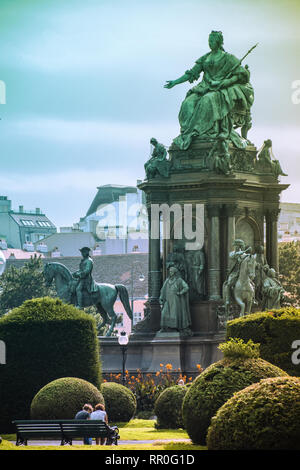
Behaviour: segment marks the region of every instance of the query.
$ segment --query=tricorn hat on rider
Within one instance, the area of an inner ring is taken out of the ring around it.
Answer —
[[[92,250],[88,247],[84,247],[78,250],[82,253],[88,252],[88,253]]]

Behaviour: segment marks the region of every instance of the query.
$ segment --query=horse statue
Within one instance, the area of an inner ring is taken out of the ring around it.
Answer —
[[[88,291],[84,297],[84,307],[95,305],[103,320],[99,327],[99,329],[107,324],[111,324],[105,336],[111,336],[116,323],[118,323],[118,317],[114,310],[114,304],[118,296],[122,303],[128,316],[132,321],[133,317],[129,302],[128,292],[125,286],[120,284],[113,285],[105,283],[95,283],[96,287],[95,292],[89,294]],[[77,281],[73,278],[71,273],[66,266],[57,262],[46,263],[43,272],[46,284],[49,288],[54,279],[57,293],[60,299],[66,303],[77,304],[76,299],[76,285]]]
[[[225,305],[225,311],[226,317],[228,317],[230,304],[234,301],[240,306],[240,317],[251,313],[252,305],[254,301],[255,295],[255,286],[253,282],[255,278],[255,273],[256,261],[254,256],[250,254],[246,254],[240,263],[239,272],[238,278],[232,290],[232,294],[231,298],[228,298],[228,294],[225,287],[227,280],[223,285],[223,298]]]

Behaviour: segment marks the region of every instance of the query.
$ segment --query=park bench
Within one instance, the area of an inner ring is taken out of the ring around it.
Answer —
[[[16,446],[27,445],[28,440],[38,438],[59,439],[62,445],[68,444],[72,445],[72,440],[75,438],[106,438],[106,445],[118,444],[119,435],[117,426],[109,427],[105,422],[98,420],[17,420],[12,423],[16,425],[17,431],[17,435]]]

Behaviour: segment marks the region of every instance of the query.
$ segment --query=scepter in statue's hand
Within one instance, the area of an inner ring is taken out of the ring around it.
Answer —
[[[236,77],[233,76],[234,71],[237,70],[242,63],[245,58],[257,47],[258,43],[253,46],[247,52],[239,61],[226,75],[219,85],[216,87],[214,91],[220,90],[221,88],[225,88],[231,85],[235,82],[236,78]]]

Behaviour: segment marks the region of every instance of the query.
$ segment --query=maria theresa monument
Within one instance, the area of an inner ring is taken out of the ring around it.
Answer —
[[[149,137],[152,148],[151,156],[145,163],[145,179],[138,187],[146,193],[149,229],[149,249],[148,298],[144,319],[136,325],[128,347],[128,369],[152,372],[159,370],[159,363],[169,363],[186,373],[195,373],[197,363],[205,367],[219,359],[218,345],[224,338],[224,327],[228,319],[256,311],[279,307],[283,297],[283,290],[278,279],[278,261],[277,228],[280,194],[289,185],[280,183],[279,176],[286,176],[279,161],[273,156],[271,135],[257,148],[251,140],[251,110],[254,103],[254,91],[251,83],[250,68],[245,62],[246,57],[259,51],[256,43],[239,59],[225,50],[222,31],[212,31],[208,39],[209,51],[196,60],[194,65],[174,80],[168,80],[164,86],[168,91],[186,81],[193,84],[182,103],[179,112],[180,134],[174,137],[168,148],[154,137]],[[107,357],[111,371],[115,355],[113,337],[101,340],[104,371]]]
[[[151,136],[152,156],[145,163],[146,178],[139,186],[146,194],[149,223],[149,295],[145,319],[137,325],[131,342],[151,339],[152,355],[151,364],[147,361],[150,371],[167,353],[183,370],[192,371],[195,356],[204,367],[216,359],[218,342],[222,339],[224,324],[228,318],[279,306],[283,295],[283,290],[278,279],[277,223],[279,212],[280,193],[289,186],[279,182],[280,175],[286,176],[278,160],[273,156],[271,135],[257,148],[251,140],[251,110],[254,103],[254,91],[251,83],[250,68],[245,62],[245,58],[260,51],[255,43],[240,59],[225,50],[222,31],[212,31],[208,39],[209,51],[196,60],[194,65],[175,79],[167,81],[164,86],[168,91],[186,81],[193,84],[182,103],[179,112],[180,134],[174,138],[167,152],[165,144]],[[201,231],[200,239],[193,244],[184,232],[182,238],[178,237],[177,228],[185,223],[185,207],[191,207],[192,232]],[[157,208],[170,207],[170,211],[159,210],[159,222],[155,221],[153,210],[157,215]],[[176,212],[173,207],[182,209]]]

